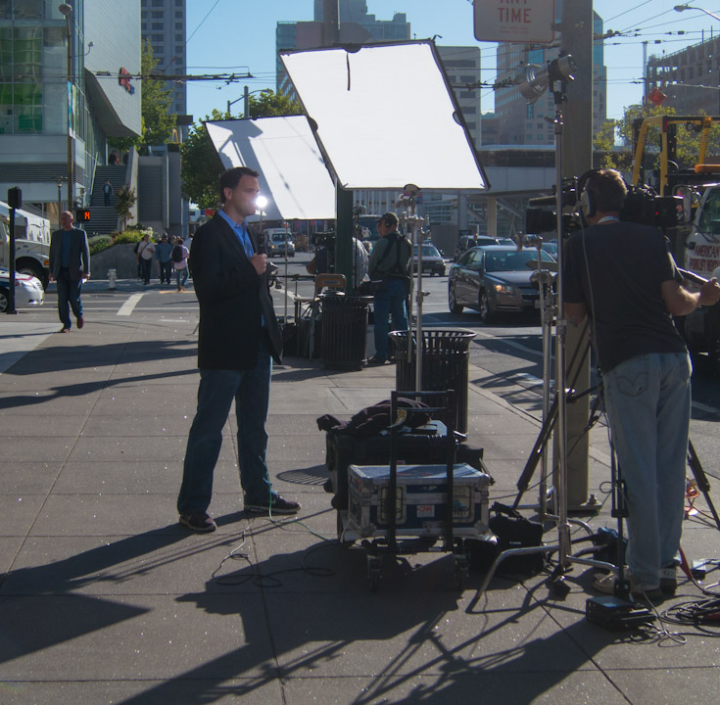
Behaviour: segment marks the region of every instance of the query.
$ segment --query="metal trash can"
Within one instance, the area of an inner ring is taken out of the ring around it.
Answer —
[[[469,346],[476,333],[464,330],[430,330],[422,330],[422,391],[445,391],[452,388],[456,394],[455,429],[462,433],[467,431],[469,368]],[[408,353],[409,331],[394,331],[389,334],[393,343],[396,366],[396,391],[415,391],[416,350],[414,333],[410,359],[408,362]]]
[[[321,345],[323,366],[327,369],[342,370],[361,370],[366,351],[368,320],[368,305],[373,297],[348,296],[336,294],[328,294],[321,297],[322,341]]]

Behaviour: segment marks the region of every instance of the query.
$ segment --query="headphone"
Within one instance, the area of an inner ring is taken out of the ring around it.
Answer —
[[[594,216],[597,213],[594,195],[591,190],[588,189],[587,184],[590,179],[598,173],[598,170],[592,169],[585,172],[578,180],[578,190],[582,190],[579,203],[582,216],[586,220]]]

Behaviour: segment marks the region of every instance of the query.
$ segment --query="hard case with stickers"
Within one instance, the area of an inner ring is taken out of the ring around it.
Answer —
[[[444,465],[406,465],[397,467],[396,512],[396,530],[398,535],[436,539],[442,536],[447,506],[446,493],[448,466]],[[345,540],[384,536],[388,522],[385,508],[390,476],[389,466],[365,466],[351,465],[348,472],[349,486],[349,502],[348,519],[345,529]],[[455,537],[478,539],[487,534],[489,487],[493,481],[489,474],[462,463],[454,465],[453,519],[452,532]]]

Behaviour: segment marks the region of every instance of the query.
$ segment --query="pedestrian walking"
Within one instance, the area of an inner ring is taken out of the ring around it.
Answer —
[[[78,329],[84,328],[83,310],[81,296],[82,283],[90,277],[90,257],[87,236],[83,230],[73,227],[74,218],[70,211],[65,211],[60,215],[61,229],[52,233],[49,258],[49,280],[57,284],[59,318],[63,325],[60,333],[68,333],[71,329],[70,308],[75,316]]]

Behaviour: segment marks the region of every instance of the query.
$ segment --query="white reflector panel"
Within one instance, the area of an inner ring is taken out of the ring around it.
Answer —
[[[208,133],[225,167],[247,166],[260,172],[260,186],[262,194],[269,200],[263,218],[269,220],[312,219],[335,219],[335,189],[306,117],[302,116],[289,116],[241,120],[213,121],[206,122]]]

